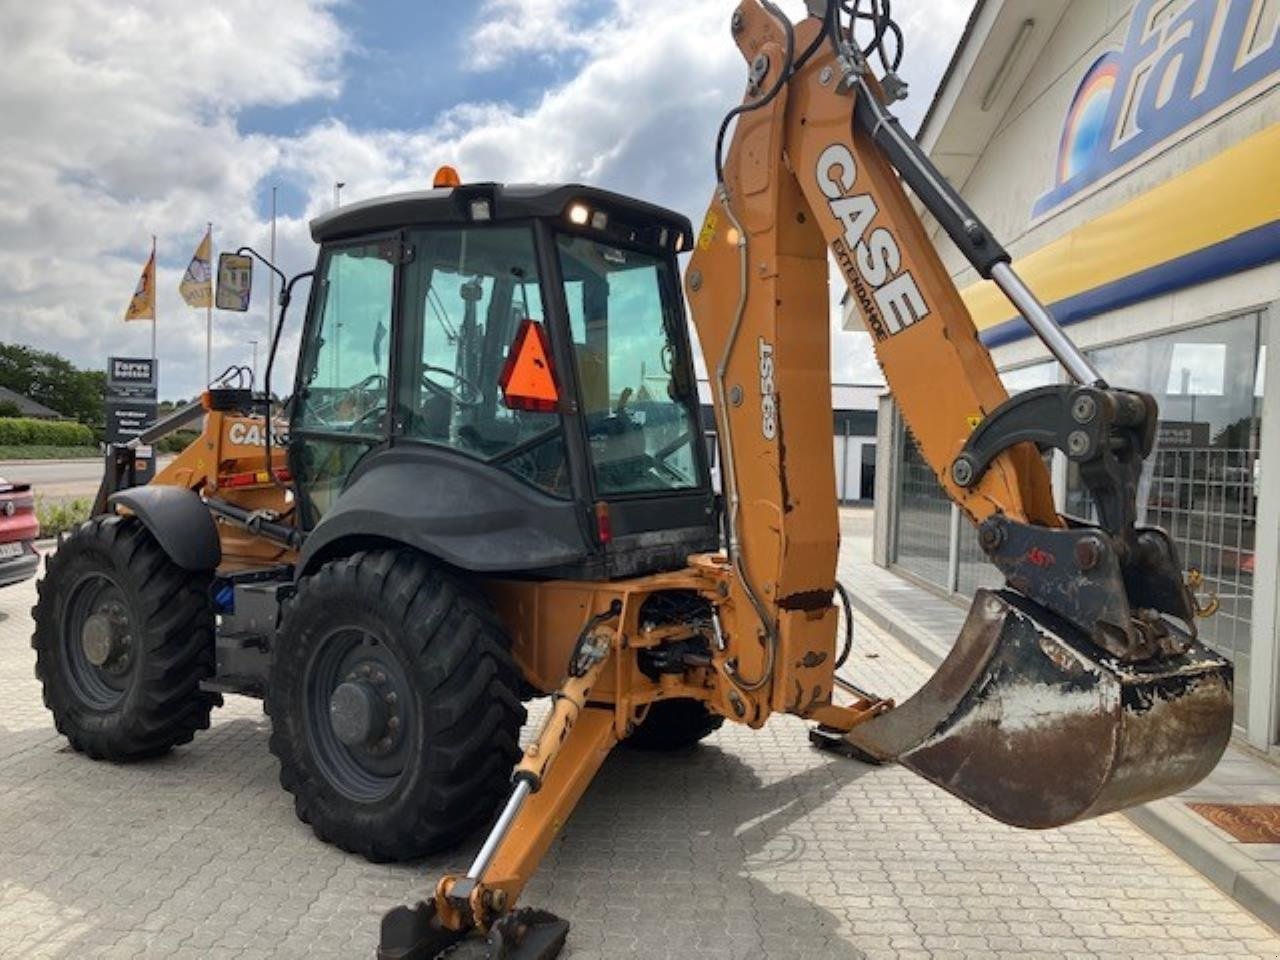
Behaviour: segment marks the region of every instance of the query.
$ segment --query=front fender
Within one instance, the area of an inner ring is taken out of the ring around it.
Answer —
[[[133,513],[155,538],[166,554],[181,568],[194,572],[215,570],[221,559],[221,549],[216,525],[209,511],[197,493],[182,487],[155,484],[130,488],[111,494],[107,502],[114,507],[124,507]]]

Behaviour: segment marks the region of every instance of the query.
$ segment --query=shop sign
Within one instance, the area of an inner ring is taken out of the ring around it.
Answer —
[[[1063,126],[1052,188],[1036,201],[1031,215],[1040,218],[1100,182],[1108,182],[1146,159],[1159,148],[1193,133],[1229,108],[1280,83],[1280,41],[1274,8],[1278,0],[1187,0],[1181,4],[1167,0],[1140,0],[1134,5],[1123,47],[1103,53],[1089,68],[1074,95]]]

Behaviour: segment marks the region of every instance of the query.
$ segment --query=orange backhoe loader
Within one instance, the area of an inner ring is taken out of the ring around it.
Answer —
[[[294,392],[280,409],[265,389],[222,383],[141,441],[203,414],[203,435],[147,486],[130,486],[132,447],[113,448],[97,516],[62,542],[41,583],[34,645],[47,703],[72,745],[94,757],[128,761],[192,739],[224,691],[265,697],[283,784],[318,837],[376,860],[421,856],[490,828],[469,870],[442,878],[423,903],[385,916],[379,957],[552,957],[566,940],[567,922],[515,904],[532,873],[611,749],[621,741],[656,748],[693,743],[727,720],[758,728],[776,711],[811,719],[816,745],[906,766],[998,820],[1035,829],[1065,824],[1184,790],[1212,769],[1231,734],[1231,664],[1195,640],[1195,604],[1170,537],[1136,522],[1135,491],[1158,421],[1151,396],[1106,384],[1010,267],[1010,258],[892,116],[898,32],[885,1],[809,0],[810,17],[795,26],[770,0],[741,0],[729,28],[749,67],[745,100],[726,117],[716,144],[716,192],[697,234],[682,215],[592,187],[464,183],[444,168],[434,189],[347,205],[312,222],[318,265],[284,285],[272,361],[295,283],[311,279]],[[897,705],[838,678],[837,521],[829,404],[828,254],[839,264],[918,449],[976,529],[1007,587],[980,591],[951,654],[917,695]],[[1004,291],[1073,380],[1009,397],[906,192],[909,188],[979,272]],[[724,495],[710,484],[684,307],[687,299],[711,376]],[[1096,524],[1056,513],[1042,453],[1051,449],[1077,464],[1100,518]],[[247,303],[254,251],[244,249],[219,263],[226,304]],[[519,751],[524,699],[549,693],[552,705],[536,741]],[[681,290],[677,256],[692,251]]]

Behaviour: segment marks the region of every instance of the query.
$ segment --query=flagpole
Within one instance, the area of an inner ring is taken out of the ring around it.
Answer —
[[[277,227],[277,186],[272,185],[271,194],[270,259],[274,267],[276,261]],[[267,338],[266,343],[269,351],[273,336],[273,318],[275,299],[274,281],[275,277],[274,272],[268,271],[269,293],[267,311]]]
[[[156,312],[153,308],[151,321],[152,325],[151,338],[151,357],[153,364],[153,376],[154,378],[156,356],[157,356]],[[152,234],[152,250],[151,255],[153,263],[156,253],[156,236]]]
[[[211,371],[212,333],[212,290],[210,294],[206,308],[206,386],[211,385],[212,375]],[[212,265],[213,248],[212,241],[212,223],[207,221],[207,235],[209,239],[210,265]]]

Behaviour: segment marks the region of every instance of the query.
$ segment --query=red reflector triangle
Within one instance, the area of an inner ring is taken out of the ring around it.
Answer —
[[[521,323],[508,355],[499,379],[505,405],[510,409],[549,412],[558,410],[560,397],[550,356],[550,351],[544,325],[526,317]]]

